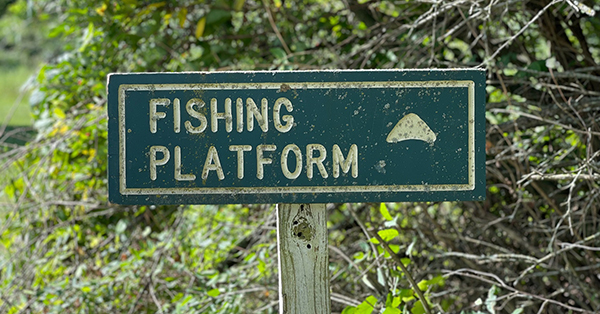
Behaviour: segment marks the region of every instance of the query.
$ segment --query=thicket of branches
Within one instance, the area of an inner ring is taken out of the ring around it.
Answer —
[[[417,1],[225,0],[203,3],[196,1],[40,1],[36,2],[35,11],[56,19],[52,35],[67,40],[64,54],[41,68],[33,99],[37,136],[24,146],[8,142],[9,134],[0,132],[0,141],[5,148],[0,155],[4,188],[0,217],[0,312],[178,312],[275,313],[277,309],[276,253],[272,206],[250,205],[173,207],[136,206],[120,207],[106,202],[106,74],[118,71],[167,71],[261,69],[445,68],[480,67],[487,69],[487,201],[459,203],[330,204],[329,233],[333,311],[347,313],[455,312],[476,313],[592,313],[600,309],[600,70],[600,20],[593,11],[600,9],[600,1]],[[402,263],[424,292],[425,303],[397,265]],[[376,233],[382,241],[370,239]]]

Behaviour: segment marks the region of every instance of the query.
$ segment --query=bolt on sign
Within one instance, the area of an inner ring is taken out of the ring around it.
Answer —
[[[281,203],[373,202],[396,201],[483,200],[485,192],[485,71],[464,70],[387,70],[341,71],[139,73],[111,74],[108,80],[109,151],[109,201],[120,204]]]

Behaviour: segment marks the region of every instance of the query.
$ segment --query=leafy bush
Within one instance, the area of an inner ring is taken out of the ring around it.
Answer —
[[[535,313],[592,312],[600,308],[599,163],[600,20],[584,4],[569,1],[457,2],[281,0],[155,1],[93,1],[37,0],[34,15],[49,15],[55,23],[49,35],[66,42],[63,53],[42,67],[32,99],[37,138],[26,146],[13,148],[1,156],[2,170],[10,177],[2,192],[10,199],[0,210],[0,312],[172,312],[225,313],[277,312],[276,254],[272,206],[247,205],[173,207],[117,206],[106,202],[106,75],[110,72],[227,70],[485,67],[488,72],[487,201],[458,203],[330,204],[329,228],[332,311],[346,313],[458,312],[471,313]],[[414,277],[416,289],[408,280]]]

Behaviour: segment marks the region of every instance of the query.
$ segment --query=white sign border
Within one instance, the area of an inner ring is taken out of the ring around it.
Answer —
[[[119,86],[118,101],[119,151],[119,190],[122,195],[180,195],[203,194],[271,194],[294,193],[304,194],[321,193],[399,192],[461,191],[475,190],[475,82],[470,80],[434,80],[430,81],[377,81],[355,82],[313,82],[243,83],[155,84],[123,84]],[[289,88],[298,90],[307,89],[360,88],[425,88],[468,87],[468,184],[434,184],[406,185],[316,186],[262,187],[204,187],[182,188],[126,188],[126,153],[125,100],[127,91],[195,90],[229,90],[252,89],[268,89],[281,90],[282,84],[286,84]]]

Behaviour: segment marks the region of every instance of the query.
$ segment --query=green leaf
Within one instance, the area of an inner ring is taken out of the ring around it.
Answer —
[[[85,49],[89,44],[93,38],[94,36],[94,26],[92,22],[89,22],[88,27],[84,33],[83,43],[79,49],[79,52],[83,52]]]
[[[182,299],[184,297],[183,293],[179,293],[177,294],[172,298],[171,303],[175,303]]]
[[[392,306],[394,307],[398,307],[401,303],[402,301],[400,296],[395,296],[397,297],[393,297],[392,302]],[[412,293],[412,290],[411,291]]]
[[[412,310],[410,310],[412,314],[424,314],[425,312],[425,310],[421,301],[419,300],[415,302],[415,303],[411,309]]]
[[[216,24],[220,24],[227,21],[231,19],[231,14],[229,11],[218,9],[214,9],[209,12],[206,17],[206,24],[211,25]]]
[[[356,312],[356,307],[352,306],[348,306],[346,307],[345,307],[343,311],[342,310],[341,314],[355,314]]]
[[[212,297],[216,297],[220,295],[220,293],[219,289],[215,288],[211,290],[210,290],[207,292],[208,296]]]
[[[434,285],[443,286],[444,284],[444,278],[440,275],[439,275],[429,280],[421,280],[418,284],[419,289],[423,291],[427,290],[429,288]]]
[[[198,21],[196,27],[195,36],[198,40],[199,39],[203,36],[206,24],[206,17],[203,17]]]
[[[410,301],[415,299],[414,292],[412,289],[402,289],[401,292],[401,297],[402,301],[406,303]]]
[[[56,106],[53,110],[54,115],[60,119],[65,119],[66,117],[66,115],[64,111],[57,107]]]
[[[514,310],[511,314],[520,314],[525,310],[522,308],[518,308]]]
[[[546,61],[544,60],[538,60],[533,62],[526,68],[533,70],[543,72],[549,72],[548,68],[546,66]]]
[[[188,303],[192,298],[192,296],[191,295],[187,295],[182,301],[180,304],[183,306],[184,305]]]
[[[145,212],[147,208],[147,206],[140,206],[140,208],[138,210],[134,215],[136,217]]]
[[[154,3],[148,5],[146,8],[149,9],[154,10],[152,9],[157,9],[166,5],[166,2],[164,1],[160,2]]]
[[[266,263],[262,260],[260,259],[258,260],[259,264],[257,265],[257,269],[258,269],[260,273],[264,273],[266,269]]]
[[[280,60],[284,60],[287,58],[287,54],[286,53],[283,49],[279,48],[273,48],[269,50],[275,58]]]
[[[235,0],[233,5],[233,9],[236,11],[240,11],[242,9],[245,2],[245,0]]]
[[[439,275],[429,280],[429,285],[436,285],[443,286],[445,281],[443,276],[441,275]]]
[[[400,250],[400,246],[398,245],[393,244],[389,244],[390,249],[395,253],[397,254]]]
[[[378,301],[376,297],[372,296],[368,296],[370,297],[367,297],[365,301],[374,306]]]
[[[389,221],[393,220],[393,218],[390,214],[385,203],[381,203],[380,206],[380,212],[385,219]]]
[[[354,314],[370,314],[372,313],[374,309],[374,305],[377,303],[377,299],[373,296],[369,296],[361,304],[357,306],[355,311]]]
[[[357,263],[361,261],[367,257],[364,253],[365,252],[360,251],[360,252],[355,253],[353,256],[355,262]]]
[[[422,280],[417,284],[420,290],[423,291],[427,290],[427,289],[429,286],[429,281],[427,280]]]
[[[7,184],[5,187],[4,191],[6,195],[12,198],[15,198],[15,194],[16,190],[14,186],[11,184]]]
[[[400,309],[391,307],[387,307],[382,314],[400,314],[401,312],[401,310]]]
[[[179,24],[180,27],[184,27],[187,17],[188,12],[187,8],[184,7],[179,11],[177,15]]]
[[[398,230],[392,228],[390,229],[386,229],[378,231],[379,236],[386,242],[387,242],[399,235],[399,234]]]

